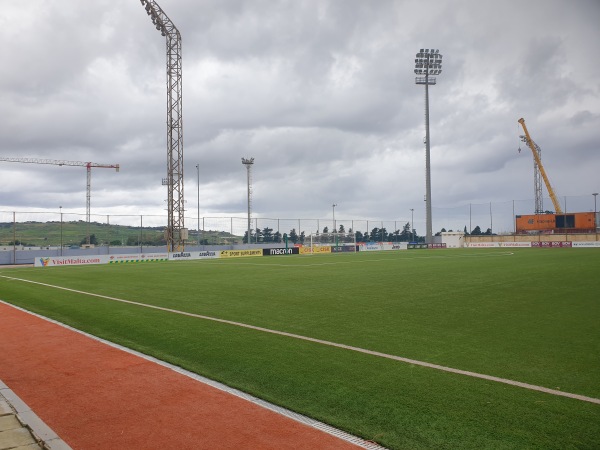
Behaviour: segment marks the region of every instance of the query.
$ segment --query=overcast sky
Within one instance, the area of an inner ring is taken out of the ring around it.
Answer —
[[[569,210],[590,211],[595,207],[592,193],[600,191],[600,2],[596,0],[464,0],[427,2],[408,0],[161,0],[157,1],[182,34],[183,52],[184,171],[187,226],[196,228],[199,165],[200,216],[244,216],[246,212],[246,171],[240,158],[253,156],[253,214],[258,217],[331,219],[334,202],[336,219],[410,220],[413,207],[415,228],[424,236],[425,206],[424,86],[415,85],[414,58],[420,48],[436,48],[443,54],[443,71],[430,91],[433,230],[469,227],[469,208],[504,210],[502,218],[493,218],[498,227],[510,229],[513,200],[519,213],[534,213],[533,159],[530,150],[518,140],[522,130],[516,121],[523,116],[532,137],[542,149],[542,160],[557,193]],[[166,71],[165,38],[155,29],[139,1],[0,0],[0,33],[2,61],[0,68],[0,156],[85,161],[120,165],[122,170],[96,169],[92,172],[92,214],[164,214],[166,223],[166,189],[160,182],[166,175]],[[67,211],[85,213],[85,168],[0,162],[1,211]],[[544,206],[553,209],[544,187]]]

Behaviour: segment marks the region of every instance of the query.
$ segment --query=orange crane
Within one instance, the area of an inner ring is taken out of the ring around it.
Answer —
[[[102,164],[90,162],[86,162],[62,160],[41,159],[33,158],[18,158],[0,157],[0,161],[37,164],[45,164],[63,166],[78,166],[87,168],[87,180],[86,203],[86,219],[88,226],[87,238],[87,243],[90,243],[89,225],[90,221],[91,186],[91,168],[112,168],[119,172],[120,164]]]
[[[547,190],[552,201],[555,209],[556,214],[562,214],[562,209],[559,202],[558,198],[555,193],[551,185],[548,177],[542,163],[540,158],[539,153],[536,149],[537,145],[531,138],[528,131],[523,118],[520,118],[518,121],[521,125],[524,131],[527,146],[532,150],[533,156],[542,177],[546,186]]]

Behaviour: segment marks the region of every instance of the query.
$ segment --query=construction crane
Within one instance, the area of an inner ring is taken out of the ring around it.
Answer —
[[[90,242],[90,235],[89,231],[90,217],[91,189],[91,168],[112,168],[119,172],[119,164],[102,164],[90,162],[86,162],[62,160],[41,159],[33,158],[14,158],[0,157],[0,161],[21,163],[42,164],[65,166],[72,166],[87,167],[87,179],[86,202],[86,211],[87,233],[86,241],[89,246]]]
[[[558,199],[552,187],[548,177],[541,161],[539,146],[531,139],[523,118],[521,118],[517,121],[521,124],[525,134],[525,142],[532,152],[536,164],[543,179],[550,197],[554,206],[556,214],[562,214],[562,209]],[[536,198],[536,214],[542,212],[537,210],[542,208],[537,204],[537,200]]]

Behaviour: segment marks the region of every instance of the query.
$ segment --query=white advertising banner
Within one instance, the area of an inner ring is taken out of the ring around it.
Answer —
[[[58,257],[37,257],[34,261],[34,267],[68,266],[82,265],[108,264],[108,255],[93,255],[91,256],[80,256]]]
[[[406,242],[396,243],[395,243],[388,242],[380,244],[382,245],[382,250],[406,250],[407,248],[407,244]]]
[[[382,245],[379,243],[368,242],[370,243],[363,243],[359,244],[359,251],[379,251],[383,250]]]
[[[584,242],[572,242],[572,247],[587,248],[600,248],[600,241],[588,241]]]
[[[500,247],[509,247],[513,248],[518,247],[524,248],[524,247],[528,248],[532,247],[530,242],[499,242],[498,245]]]
[[[124,263],[146,262],[161,261],[168,261],[168,253],[143,253],[141,254],[124,254],[108,255],[109,259],[108,264]]]
[[[178,252],[169,254],[169,260],[174,260],[179,261],[186,260],[209,259],[220,258],[220,251],[195,251],[187,252],[183,252]]]
[[[477,242],[473,243],[466,243],[465,246],[469,248],[490,248],[499,247],[499,243],[497,242]]]
[[[60,257],[39,257],[34,260],[34,267],[68,266],[81,265],[110,264],[147,262],[160,261],[168,261],[168,253],[149,253],[147,254],[125,254],[103,255],[66,256]]]

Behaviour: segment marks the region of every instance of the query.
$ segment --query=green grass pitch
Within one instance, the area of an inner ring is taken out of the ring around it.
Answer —
[[[464,249],[251,258],[125,265],[0,269],[0,299],[44,315],[90,333],[159,358],[391,448],[600,448],[600,405],[450,373],[287,337],[8,279],[14,277],[219,318],[518,381],[600,399],[600,251],[596,249]]]

